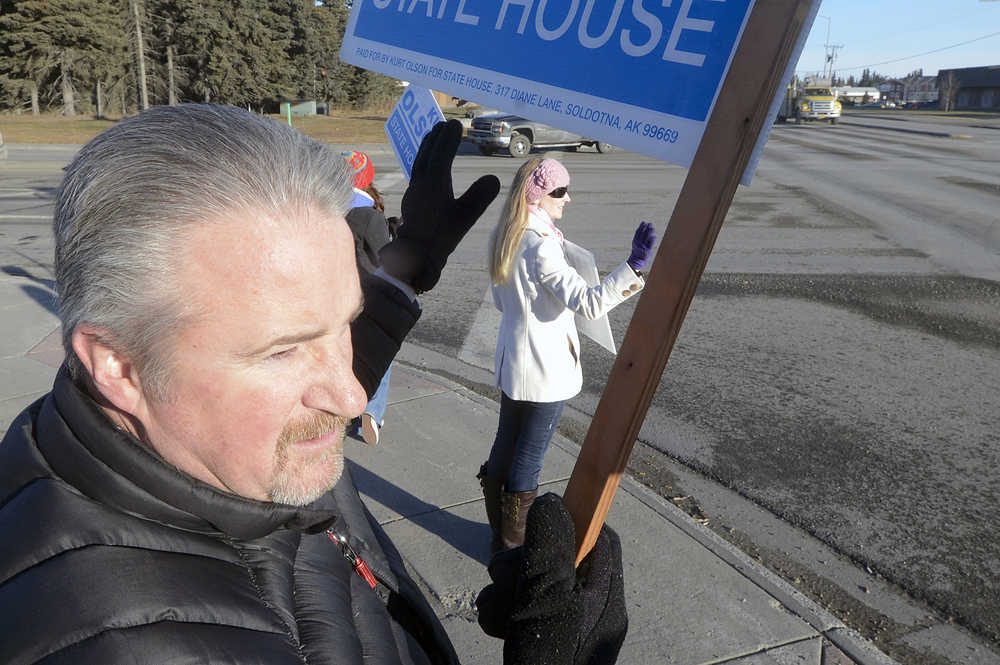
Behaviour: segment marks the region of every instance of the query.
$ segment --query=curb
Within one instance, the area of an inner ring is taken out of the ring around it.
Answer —
[[[27,143],[11,142],[7,142],[2,144],[4,149],[9,148],[31,150],[35,150],[43,152],[49,152],[71,150],[77,151],[82,148],[84,144],[43,143],[25,142]]]
[[[933,136],[940,137],[964,139],[971,139],[973,135],[965,134],[957,134],[927,130],[921,130],[891,127],[854,122],[841,119],[838,124],[872,129]]]
[[[779,601],[785,609],[799,617],[859,665],[902,665],[877,649],[871,642],[855,631],[845,626],[843,622],[741,550],[694,520],[691,516],[676,506],[668,502],[648,488],[625,474],[621,480],[621,487],[634,497],[655,511],[751,582]]]
[[[0,153],[4,152],[7,147],[43,152],[47,151],[51,152],[69,150],[80,150],[84,144],[35,143],[17,143],[11,142],[5,143],[0,134]],[[352,150],[360,150],[370,154],[383,154],[392,155],[393,151],[388,143],[351,144],[347,143],[326,143],[331,149],[341,152]]]
[[[394,154],[388,143],[366,144],[328,143],[326,145],[332,149],[339,152],[347,152],[352,150],[356,150],[364,152],[370,155],[390,155]]]

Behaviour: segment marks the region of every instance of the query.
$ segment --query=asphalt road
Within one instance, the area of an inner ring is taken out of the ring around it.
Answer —
[[[868,586],[889,586],[1000,649],[1000,434],[1000,120],[933,121],[867,113],[837,126],[775,126],[752,186],[738,191],[639,437],[644,480],[706,518],[709,524],[791,578],[872,639],[892,631],[892,621],[920,622],[922,610],[911,612],[892,599],[876,600]],[[607,154],[558,152],[572,174],[571,201],[561,226],[570,239],[593,250],[602,271],[615,267],[627,256],[633,228],[643,218],[665,228],[687,170],[628,153]],[[490,370],[498,315],[486,298],[485,245],[502,203],[496,202],[456,252],[437,289],[422,297],[425,313],[410,340]],[[13,238],[47,293],[51,271],[50,219],[53,190],[75,147],[10,146],[8,159],[19,164],[15,175],[0,182],[0,232]],[[585,391],[571,402],[564,421],[585,423],[599,400],[614,358],[595,344],[584,342]],[[454,166],[459,191],[485,172],[497,173],[506,187],[520,162],[511,158],[481,156],[466,145]],[[397,210],[405,186],[391,153],[369,147],[390,211]],[[611,325],[620,343],[634,307],[634,300],[611,312]],[[809,539],[821,541],[840,563],[812,551]],[[892,131],[903,126],[929,134]]]
[[[752,186],[738,191],[639,437],[661,457],[644,455],[650,476],[677,483],[677,466],[724,486],[821,541],[872,578],[898,585],[906,594],[1000,647],[1000,446],[1000,130],[917,120],[914,130],[972,136],[957,138],[876,129],[906,121],[865,116],[862,127],[847,125],[775,126]],[[643,218],[665,227],[686,171],[629,153],[608,154],[559,152],[572,176],[571,197],[561,226],[569,238],[595,252],[601,270],[611,269],[626,257],[633,228]],[[497,202],[459,250],[437,290],[424,297],[426,313],[412,339],[490,370],[498,316],[485,298],[488,281],[483,266],[487,237],[500,211]],[[614,359],[595,344],[584,344],[585,389],[570,405],[585,416],[593,413]],[[877,633],[892,622],[868,598],[865,583],[841,591],[840,609],[858,614],[859,629]],[[458,181],[465,185],[481,172],[496,172],[506,186],[519,162],[509,158],[468,156],[457,160]],[[763,549],[765,536],[732,516],[736,511],[724,505],[708,516],[750,549]],[[610,315],[616,339],[621,340],[635,305],[630,301]],[[811,565],[819,588],[830,582],[823,566]],[[398,205],[401,183],[389,204]]]

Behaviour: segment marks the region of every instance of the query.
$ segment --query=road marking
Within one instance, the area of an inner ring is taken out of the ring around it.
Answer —
[[[472,325],[457,356],[459,360],[490,371],[494,371],[494,363],[496,342],[501,320],[501,314],[494,304],[490,288],[488,285]]]
[[[51,220],[53,215],[14,215],[4,214],[0,213],[0,219],[24,219],[47,220]]]

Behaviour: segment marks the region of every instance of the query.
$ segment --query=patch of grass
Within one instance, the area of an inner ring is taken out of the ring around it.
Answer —
[[[91,116],[64,117],[56,114],[43,114],[36,116],[29,114],[25,115],[0,115],[0,133],[6,143],[41,143],[64,144],[84,144],[97,134],[114,125],[118,119],[97,119]]]
[[[369,110],[348,111],[332,110],[329,116],[314,116],[292,117],[291,123],[294,128],[319,141],[330,144],[367,144],[387,142],[384,127],[388,114]],[[277,122],[286,123],[288,118],[278,115],[270,116]]]
[[[20,115],[0,115],[0,133],[6,143],[84,144],[98,134],[116,123],[119,118],[99,119],[89,116],[66,117],[56,114],[42,114],[37,116],[24,114]],[[358,144],[387,143],[384,127],[389,112],[383,109],[348,110],[333,109],[329,116],[316,116],[292,117],[292,126],[315,139],[330,144]],[[463,111],[446,107],[443,111],[446,118],[465,116]],[[270,115],[275,121],[285,123],[287,117],[279,115]]]
[[[56,114],[42,114],[37,116],[24,114],[20,115],[0,115],[0,133],[6,143],[84,144],[102,131],[114,125],[119,119],[98,119],[91,116],[66,117]],[[292,126],[306,134],[322,142],[343,144],[386,143],[384,124],[388,115],[383,111],[361,110],[333,110],[329,116],[292,117]],[[279,122],[288,122],[284,116],[268,116]]]

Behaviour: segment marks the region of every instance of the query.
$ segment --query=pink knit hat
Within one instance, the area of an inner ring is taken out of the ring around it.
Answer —
[[[528,175],[525,193],[526,200],[530,202],[539,200],[554,189],[568,186],[570,181],[569,173],[559,161],[547,157]]]

